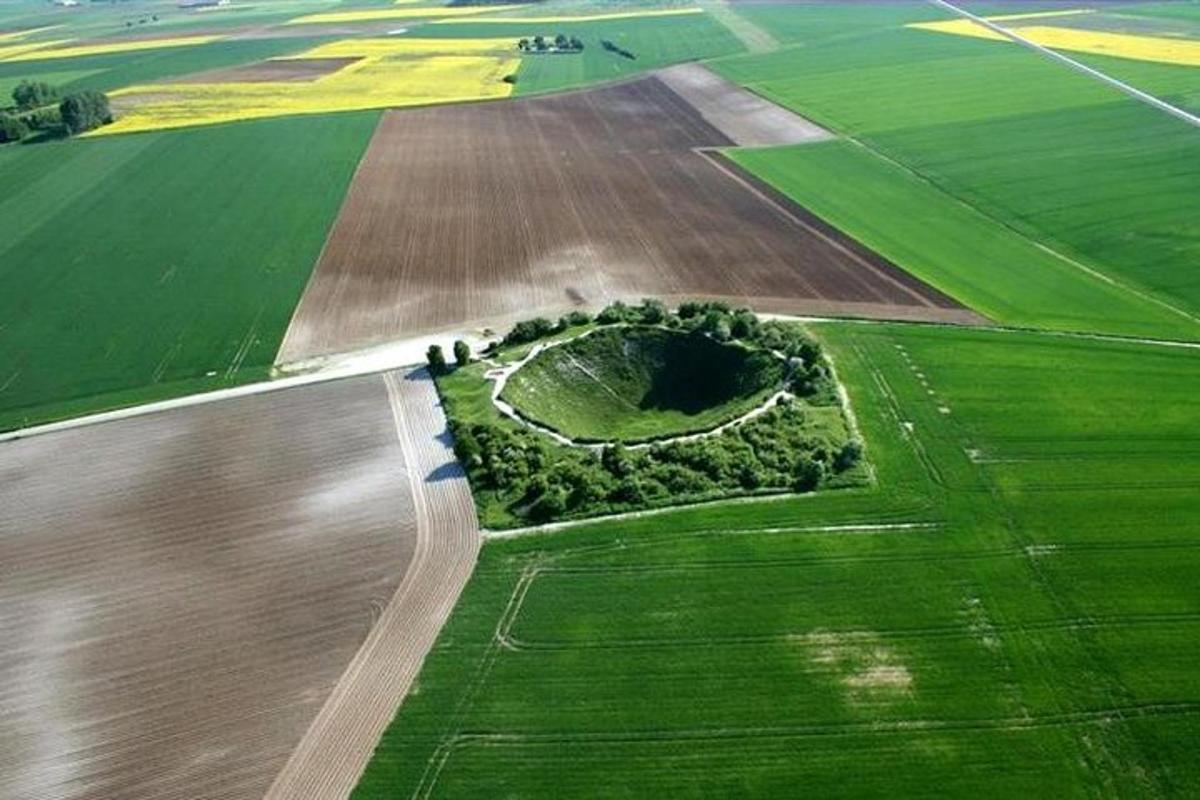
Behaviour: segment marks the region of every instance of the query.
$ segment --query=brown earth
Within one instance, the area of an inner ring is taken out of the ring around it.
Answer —
[[[384,379],[372,375],[143,416],[0,444],[0,798],[261,798],[302,738],[401,583],[419,545],[407,460]]]
[[[358,58],[322,58],[298,59],[274,59],[243,66],[192,74],[182,78],[172,78],[163,82],[171,83],[214,83],[237,82],[309,82],[337,71],[359,60]]]
[[[780,312],[839,313],[890,318],[978,321],[978,317],[828,226],[715,155],[696,150],[730,145],[731,141],[656,77],[615,86],[549,97],[390,112],[381,121],[287,333],[277,361],[284,363],[428,332],[488,324],[644,295],[721,297]]]

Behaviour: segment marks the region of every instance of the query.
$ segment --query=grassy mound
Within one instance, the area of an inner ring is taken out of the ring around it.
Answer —
[[[543,351],[509,378],[501,397],[528,418],[579,441],[644,441],[707,430],[743,414],[770,396],[784,378],[785,364],[771,353],[734,344],[723,344],[703,335],[641,326],[606,328]]]

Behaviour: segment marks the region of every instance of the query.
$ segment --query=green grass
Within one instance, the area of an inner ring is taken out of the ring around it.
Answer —
[[[716,62],[720,72],[857,140],[909,170],[955,201],[967,204],[1011,231],[1078,261],[1129,288],[1174,306],[1194,319],[1168,320],[1149,306],[1136,332],[1196,339],[1200,292],[1191,267],[1200,259],[1200,196],[1193,189],[1200,180],[1200,143],[1193,128],[1060,65],[1017,46],[897,27],[900,22],[864,23],[809,43],[760,56],[741,56]],[[1105,313],[1084,305],[1063,310],[1066,317],[1090,317],[1088,329],[1132,333],[1129,325],[1111,325]],[[973,263],[956,265],[968,282],[980,277]],[[1055,295],[1039,299],[1042,306],[1064,299]]]
[[[15,428],[67,415],[261,378],[270,364],[360,155],[372,131],[377,115],[370,113],[234,124],[192,131],[0,148],[0,169],[9,184],[22,189],[0,200],[0,361],[0,429]]]
[[[789,796],[800,786],[811,796],[856,797],[917,795],[1006,797],[1191,796],[1200,791],[1200,774],[1191,755],[1200,736],[1200,609],[1192,578],[1199,565],[1200,414],[1193,399],[1200,386],[1193,350],[1027,334],[924,327],[829,324],[819,329],[848,387],[880,479],[877,486],[767,503],[728,504],[487,544],[467,591],[355,792],[358,798],[409,796]],[[924,529],[821,531],[822,526],[923,523]]]
[[[656,18],[652,17],[575,23],[567,22],[528,24],[443,24],[422,26],[417,33],[421,36],[473,37],[531,36],[540,34],[550,38],[560,33],[582,39],[586,48],[581,54],[528,56],[521,59],[516,88],[517,94],[532,94],[574,87],[597,82],[625,78],[673,63],[732,54],[743,51],[742,45],[727,28],[707,14]],[[636,54],[633,60],[605,51],[599,42],[606,39]]]
[[[501,396],[524,416],[578,441],[645,441],[711,429],[756,407],[782,384],[785,364],[768,353],[719,343],[707,337],[651,328],[606,328],[541,352],[510,377]]]
[[[769,182],[813,212],[928,283],[996,321],[1007,325],[1072,330],[1095,330],[1134,335],[1170,334],[1181,337],[1196,336],[1197,327],[1172,311],[1088,273],[942,191],[913,172],[867,148],[842,140],[797,147],[726,151],[731,159]]]

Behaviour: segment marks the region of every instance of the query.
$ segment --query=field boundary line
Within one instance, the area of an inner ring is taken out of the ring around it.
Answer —
[[[774,495],[739,497],[705,502],[605,515],[582,519],[500,530],[482,529],[481,533],[486,541],[508,539],[540,534],[546,534],[593,524],[641,518],[705,505],[771,501],[793,498],[813,497],[814,493],[799,494],[789,492]],[[732,530],[720,532],[735,534],[828,533],[871,533],[892,531],[931,530],[943,527],[941,522],[900,522],[896,523],[854,523],[806,526],[771,527]]]
[[[987,18],[958,7],[945,0],[929,0],[929,2],[952,12],[1005,37],[1009,40],[1057,61],[1077,71],[1097,79],[1142,102],[1200,129],[1200,118],[1151,94],[1110,76],[1102,71],[1086,65],[1047,47],[1036,43],[1007,28]]]
[[[417,535],[414,557],[393,596],[266,794],[267,800],[300,797],[318,800],[347,797],[360,779],[380,740],[413,684],[473,570],[481,544],[474,505],[466,477],[442,435],[446,423],[429,371],[419,368],[402,374],[394,371],[381,376],[393,417],[413,498]],[[449,475],[442,473],[447,464],[454,465]]]

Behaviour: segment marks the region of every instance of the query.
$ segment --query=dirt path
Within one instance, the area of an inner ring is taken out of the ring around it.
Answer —
[[[702,8],[723,25],[741,41],[750,53],[761,53],[777,49],[781,45],[771,34],[732,9],[726,0],[697,0],[695,4]]]
[[[427,370],[421,369],[404,373],[394,372],[383,374],[407,467],[416,513],[417,542],[412,564],[386,609],[270,789],[266,798],[344,798],[352,791],[385,728],[396,713],[472,571],[481,542],[467,480],[452,453],[439,400]]]

